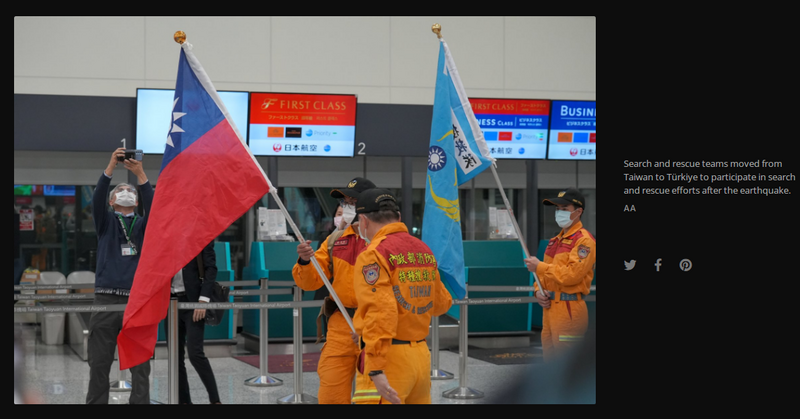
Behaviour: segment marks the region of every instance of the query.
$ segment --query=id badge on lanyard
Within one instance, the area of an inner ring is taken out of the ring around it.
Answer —
[[[121,252],[122,256],[134,256],[137,254],[136,249],[135,247],[129,244],[122,244],[121,247]]]
[[[118,215],[127,243],[121,245],[121,256],[133,256],[137,255],[137,250],[135,245],[132,241],[130,235],[132,231],[134,225],[138,217],[135,215],[131,223],[130,228],[126,228],[125,224],[121,216]]]

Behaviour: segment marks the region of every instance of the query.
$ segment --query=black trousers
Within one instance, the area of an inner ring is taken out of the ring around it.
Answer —
[[[90,369],[89,385],[86,400],[86,404],[108,404],[110,387],[109,375],[114,358],[117,343],[117,339],[122,327],[124,311],[108,311],[106,312],[93,312],[90,318],[88,345],[88,362]],[[130,404],[150,404],[149,384],[150,364],[149,360],[130,369],[132,380],[132,388],[129,400]],[[94,304],[99,305],[127,304],[129,297],[115,295],[95,294]]]
[[[180,404],[192,404],[185,361],[186,352],[188,353],[189,361],[196,370],[208,393],[209,403],[220,402],[216,381],[209,361],[204,352],[204,319],[197,322],[192,321],[194,310],[181,308],[178,312],[178,330],[179,378],[179,390],[178,395]],[[189,302],[186,296],[179,296],[177,301],[182,303]],[[165,322],[167,329],[166,333],[169,337],[168,327],[170,322]]]

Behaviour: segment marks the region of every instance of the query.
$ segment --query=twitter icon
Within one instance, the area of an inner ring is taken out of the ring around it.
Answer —
[[[625,270],[628,271],[632,270],[635,266],[636,262],[636,260],[632,260],[630,261],[624,261],[625,266]]]

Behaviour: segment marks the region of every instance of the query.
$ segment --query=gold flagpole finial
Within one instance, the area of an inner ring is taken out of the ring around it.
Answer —
[[[174,38],[175,42],[182,44],[186,41],[186,34],[182,31],[177,31],[176,33],[175,31]]]
[[[432,32],[436,34],[439,39],[441,39],[442,38],[441,33],[441,25],[437,23],[433,25],[432,26]]]

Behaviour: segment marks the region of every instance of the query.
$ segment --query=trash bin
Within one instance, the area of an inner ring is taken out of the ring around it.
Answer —
[[[66,313],[61,312],[59,313],[45,312],[40,315],[38,320],[41,326],[41,332],[43,343],[50,345],[59,345],[64,344]],[[40,273],[41,278],[38,285],[63,285],[67,283],[66,278],[61,272],[55,271],[45,271]],[[67,289],[58,289],[56,290],[38,290],[36,294],[67,294]],[[42,306],[54,305],[52,306],[62,305],[58,302],[66,300],[51,300],[53,301],[39,300]]]
[[[47,313],[42,315],[41,327],[42,339],[45,344],[50,345],[60,345],[64,344],[65,324],[65,313]]]

